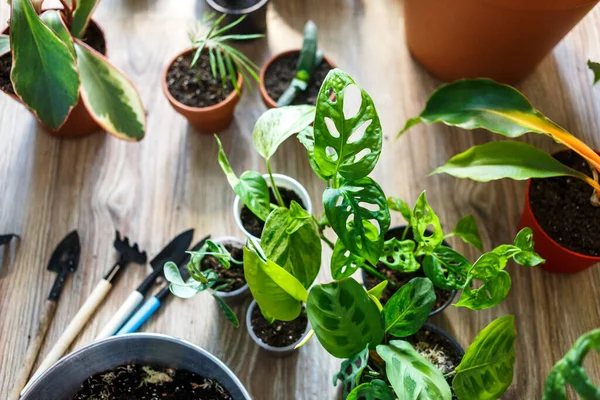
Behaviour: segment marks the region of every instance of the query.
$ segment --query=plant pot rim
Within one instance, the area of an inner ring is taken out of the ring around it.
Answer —
[[[307,316],[307,325],[305,331],[301,337],[296,341],[288,346],[282,347],[277,347],[269,345],[263,342],[255,333],[252,328],[251,319],[252,321],[251,315],[254,308],[258,305],[255,299],[253,299],[248,308],[246,315],[246,326],[252,340],[262,348],[270,352],[277,353],[289,353],[295,351],[295,347],[304,340],[312,328]]]
[[[221,291],[211,290],[214,294],[225,300],[236,297],[240,295],[243,295],[249,292],[248,282],[238,289],[229,292],[225,292]],[[229,243],[233,243],[240,244],[242,248],[245,246],[245,242],[237,237],[231,236],[221,236],[211,240],[218,244]]]
[[[429,322],[425,322],[423,326],[420,330],[424,328],[427,328],[433,331],[447,339],[450,344],[457,350],[459,355],[462,357],[464,356],[465,352],[461,345],[460,345],[456,339],[445,330],[438,326],[434,324]]]
[[[197,48],[188,48],[185,50],[180,52],[173,57],[165,67],[161,76],[161,85],[164,93],[170,103],[188,112],[197,113],[199,112],[210,113],[232,102],[236,101],[236,98],[241,97],[235,89],[222,101],[216,104],[206,107],[193,107],[183,104],[172,96],[167,85],[167,75],[171,66],[179,57],[195,51]],[[237,75],[238,77],[238,86],[242,91],[244,83],[242,74],[238,71]]]
[[[232,15],[238,15],[250,13],[255,11],[259,9],[265,5],[270,0],[257,0],[255,4],[249,7],[241,9],[234,9],[225,7],[219,4],[214,0],[206,0],[209,5],[220,13]]]
[[[451,291],[451,295],[449,299],[438,308],[433,310],[428,314],[428,318],[440,313],[448,307],[452,302],[455,298],[459,290],[453,289]],[[396,226],[389,228],[387,232],[399,230],[403,231],[408,225],[396,225]],[[361,272],[363,280],[363,284],[366,289],[366,279],[365,279],[367,272],[361,268]],[[448,247],[451,247],[444,239],[443,244]],[[421,264],[419,268],[424,268]],[[439,290],[445,290],[444,288]]]
[[[271,56],[263,65],[260,71],[260,76],[259,89],[262,97],[268,108],[277,108],[277,102],[272,99],[268,93],[265,86],[264,81],[265,76],[266,72],[271,65],[278,59],[284,56],[295,53],[299,53],[302,49],[291,49],[276,54]],[[335,65],[327,55],[324,55],[323,59],[327,62],[332,69],[335,68]]]

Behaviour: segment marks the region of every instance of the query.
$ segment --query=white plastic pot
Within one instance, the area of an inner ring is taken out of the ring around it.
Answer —
[[[239,289],[232,291],[228,292],[214,291],[214,294],[218,296],[224,300],[229,304],[236,304],[244,300],[248,295],[250,293],[248,284],[247,283]],[[222,245],[229,243],[239,244],[243,249],[245,242],[235,237],[229,236],[225,236],[223,237],[219,237],[212,240],[214,243]]]

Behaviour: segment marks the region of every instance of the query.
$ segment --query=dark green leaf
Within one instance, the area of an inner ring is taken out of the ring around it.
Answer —
[[[534,250],[533,233],[531,228],[523,228],[517,235],[515,239],[515,246],[521,249],[521,252],[515,254],[513,259],[516,263],[520,265],[529,267],[536,266],[545,262],[545,260],[537,254]]]
[[[73,107],[77,104],[79,97],[79,77],[77,72],[75,59],[61,39],[48,27],[41,20],[34,10],[29,0],[12,0],[12,9],[10,40],[12,48],[13,63],[11,71],[11,79],[16,94],[38,118],[42,122],[51,129],[56,130],[63,124]]]
[[[343,387],[343,398],[346,399],[350,392],[358,385],[362,372],[367,365],[369,357],[369,349],[366,345],[364,349],[352,357],[342,362],[340,370],[333,378],[334,387],[339,380]]]
[[[314,127],[315,145],[315,161],[323,175],[327,178],[336,178],[338,174],[349,180],[357,180],[367,176],[374,168],[380,156],[382,144],[382,128],[372,100],[364,90],[360,89],[362,101],[358,112],[347,120],[344,114],[344,106],[346,90],[350,85],[356,85],[352,78],[340,69],[335,69],[329,72],[321,87],[318,97]],[[332,89],[335,94],[336,100],[332,101],[329,96]]]
[[[423,269],[427,277],[433,282],[436,287],[447,290],[458,290],[463,288],[467,281],[468,272],[471,267],[470,262],[463,256],[451,248],[444,246],[440,246],[424,257],[423,264]]]
[[[454,305],[457,307],[465,307],[474,310],[481,310],[493,307],[501,303],[509,293],[511,285],[511,280],[510,276],[506,271],[502,270],[495,275],[485,279],[480,287],[476,288],[472,287],[471,278],[462,292],[459,301]]]
[[[364,265],[365,261],[363,258],[355,255],[345,248],[344,244],[338,239],[335,243],[330,266],[333,279],[337,280],[341,280],[349,277],[355,273],[360,268]]]
[[[512,382],[515,359],[514,345],[516,338],[516,332],[513,316],[505,316],[495,320],[480,332],[467,350],[460,364],[456,368],[456,375],[453,380],[452,387],[460,400],[494,400],[500,398]]]
[[[414,254],[415,248],[415,242],[412,240],[406,240],[400,241],[394,237],[386,241],[385,241],[379,261],[390,268],[398,271],[407,273],[416,271],[420,268],[420,264],[417,261]]]
[[[460,238],[466,243],[471,245],[481,251],[483,251],[483,247],[481,239],[476,220],[472,215],[468,215],[461,218],[458,222],[452,234],[452,235]]]
[[[340,240],[350,252],[369,261],[376,265],[383,247],[383,236],[390,224],[390,217],[384,193],[377,183],[369,177],[365,177],[356,181],[346,182],[339,188],[327,188],[323,194],[323,202],[327,218]]]
[[[75,56],[75,51],[72,38],[69,31],[64,22],[59,11],[57,10],[48,10],[40,15],[41,20],[56,34],[67,47],[72,55]]]
[[[383,317],[378,308],[361,285],[353,278],[314,286],[309,294],[306,307],[309,320],[319,341],[328,352],[337,358],[348,358],[363,350],[368,345],[373,347],[382,341],[384,333],[384,324]]]
[[[240,327],[239,326],[239,321],[236,315],[226,303],[223,299],[216,294],[212,294],[213,297],[216,301],[219,307],[228,321],[236,328]]]
[[[592,70],[594,76],[593,81],[594,85],[600,82],[600,63],[591,61],[589,59],[587,64],[591,71]]]
[[[373,381],[359,385],[346,397],[346,400],[395,400],[396,396],[392,390],[384,381],[377,379],[373,380]]]
[[[426,193],[422,192],[416,202],[413,210],[412,229],[415,241],[418,243],[417,255],[430,253],[442,243],[444,237],[441,225],[439,219],[427,201]]]
[[[392,197],[387,198],[389,209],[400,212],[406,222],[410,225],[412,220],[412,211],[407,203],[397,197]]]
[[[99,0],[78,0],[76,9],[73,13],[73,20],[71,26],[71,33],[74,37],[82,39],[87,31],[87,27],[91,18],[91,16],[95,9]]]
[[[436,300],[433,284],[428,278],[414,278],[404,285],[388,300],[383,309],[386,332],[396,337],[407,337],[417,332],[423,325],[432,310]]]
[[[422,356],[407,342],[399,340],[393,340],[387,345],[377,345],[377,352],[386,363],[386,374],[398,398],[404,400],[451,400],[452,396],[451,390],[441,371]]]

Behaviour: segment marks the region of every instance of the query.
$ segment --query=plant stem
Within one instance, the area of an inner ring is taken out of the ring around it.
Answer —
[[[280,207],[285,207],[285,204],[273,177],[272,171],[271,168],[270,159],[266,159],[266,164],[272,187],[273,193],[274,193],[278,203]]]
[[[321,240],[323,240],[331,249],[332,251],[334,248],[334,243],[329,240],[323,233],[322,231],[319,232]]]

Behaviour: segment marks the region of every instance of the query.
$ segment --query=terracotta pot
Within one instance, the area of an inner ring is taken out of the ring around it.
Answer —
[[[70,112],[62,126],[56,130],[50,129],[33,114],[44,129],[46,131],[53,136],[64,138],[76,138],[86,136],[102,129],[89,113],[80,97],[77,104]],[[98,23],[92,20],[90,23],[95,25],[105,39],[104,31]],[[6,93],[12,98],[22,104],[23,104],[22,100],[16,95]],[[4,28],[3,34],[8,34],[8,28]],[[107,55],[108,51],[105,51],[104,55]]]
[[[535,246],[535,251],[547,261],[543,264],[538,266],[549,272],[563,274],[580,272],[590,267],[594,264],[600,262],[600,257],[597,257],[581,254],[568,249],[551,238],[538,223],[533,213],[530,202],[530,194],[531,180],[529,180],[527,186],[524,209],[519,225],[519,230],[529,226],[532,229]]]
[[[301,52],[298,48],[297,50],[289,50],[275,55],[269,58],[266,63],[262,67],[260,73],[260,84],[259,86],[261,97],[264,103],[269,109],[273,108],[277,108],[277,102],[269,96],[269,95],[264,84],[265,73],[270,66],[272,64],[279,58],[291,54]],[[324,59],[329,65],[332,69],[336,67],[331,60],[326,56],[324,56]]]
[[[240,93],[239,95],[235,89],[221,102],[212,106],[206,107],[191,107],[184,104],[175,99],[169,91],[167,84],[167,74],[170,67],[175,61],[179,57],[196,50],[194,49],[188,49],[174,56],[164,70],[162,76],[162,85],[163,91],[169,102],[176,112],[184,116],[196,131],[205,134],[211,134],[222,131],[230,125],[233,119],[235,108],[240,99],[240,95],[243,92],[243,76],[238,72],[238,84],[240,88]]]
[[[512,84],[526,77],[570,30],[597,4],[597,0],[411,0],[405,0],[405,24],[407,44],[413,56],[419,61],[433,74],[444,80],[451,81],[462,78],[488,77],[503,82]]]

